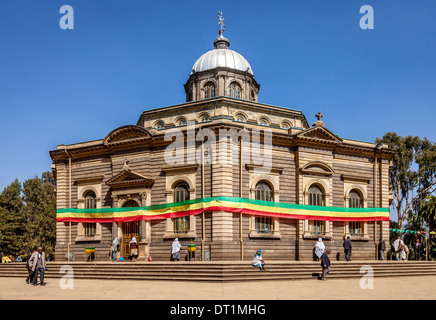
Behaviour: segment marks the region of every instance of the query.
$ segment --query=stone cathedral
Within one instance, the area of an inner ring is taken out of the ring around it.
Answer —
[[[328,129],[319,112],[312,125],[301,111],[259,102],[260,86],[248,61],[239,53],[230,49],[230,42],[224,35],[223,20],[221,16],[221,29],[212,49],[198,58],[184,86],[187,102],[142,112],[137,123],[116,128],[100,140],[59,146],[50,152],[53,172],[57,181],[57,222],[55,260],[63,260],[74,254],[76,261],[86,260],[85,248],[94,247],[96,261],[110,261],[111,244],[115,238],[120,239],[116,257],[129,257],[129,243],[134,236],[139,244],[138,260],[170,261],[172,243],[176,237],[182,243],[181,260],[188,258],[188,244],[196,244],[196,260],[251,260],[256,250],[261,249],[266,260],[313,260],[313,246],[319,238],[343,261],[343,240],[350,235],[353,245],[353,259],[377,259],[377,246],[379,239],[389,240],[389,207],[390,203],[389,174],[393,151],[382,145],[343,138]]]

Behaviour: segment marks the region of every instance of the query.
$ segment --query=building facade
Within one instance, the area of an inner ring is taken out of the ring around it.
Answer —
[[[389,172],[393,151],[382,145],[342,138],[328,129],[322,120],[323,115],[318,112],[316,121],[310,125],[302,111],[257,102],[260,89],[250,65],[242,55],[230,49],[230,42],[221,32],[212,49],[197,60],[185,85],[186,103],[142,112],[136,125],[127,125],[115,129],[100,140],[60,146],[49,152],[53,161],[52,169],[57,181],[57,221],[56,260],[64,260],[68,253],[75,253],[75,260],[85,260],[85,247],[94,247],[96,260],[110,260],[111,241],[118,236],[120,243],[118,257],[128,257],[130,239],[135,236],[139,243],[139,259],[170,261],[172,241],[177,237],[183,245],[181,259],[187,258],[187,244],[196,244],[196,260],[250,260],[257,249],[262,249],[267,260],[312,260],[315,241],[320,237],[338,258],[343,259],[343,241],[348,235],[353,240],[353,259],[376,259],[378,239],[389,239],[389,207],[391,196],[389,188]]]

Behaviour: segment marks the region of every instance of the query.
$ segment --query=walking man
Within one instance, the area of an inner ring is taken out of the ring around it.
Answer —
[[[352,246],[350,238],[350,236],[347,236],[347,240],[346,238],[343,245],[345,254],[345,258],[347,261],[351,261],[352,250]]]
[[[29,262],[29,266],[33,273],[33,278],[32,283],[35,287],[37,284],[38,273],[40,276],[40,283],[41,287],[46,285],[44,281],[44,273],[46,269],[46,263],[45,254],[42,250],[42,247],[38,247],[37,251],[34,253],[32,255]]]
[[[322,280],[326,280],[326,276],[330,271],[330,262],[329,255],[331,251],[332,250],[326,249],[322,255],[321,257],[322,275],[319,279]]]

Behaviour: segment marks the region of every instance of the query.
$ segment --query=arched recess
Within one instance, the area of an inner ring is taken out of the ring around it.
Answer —
[[[344,207],[349,207],[349,200],[350,192],[353,190],[357,191],[359,194],[360,195],[363,208],[366,208],[367,206],[367,190],[362,186],[357,184],[353,184],[353,185],[348,186],[346,190],[345,189],[344,200],[345,200]]]

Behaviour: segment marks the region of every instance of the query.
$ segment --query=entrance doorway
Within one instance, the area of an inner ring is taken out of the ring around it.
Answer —
[[[128,259],[130,252],[130,248],[129,244],[132,238],[135,237],[138,243],[139,239],[140,221],[133,221],[131,222],[123,222],[122,224],[123,240],[123,250],[122,254],[124,259]],[[137,202],[133,200],[129,200],[122,206],[125,207],[139,207],[138,203]]]

